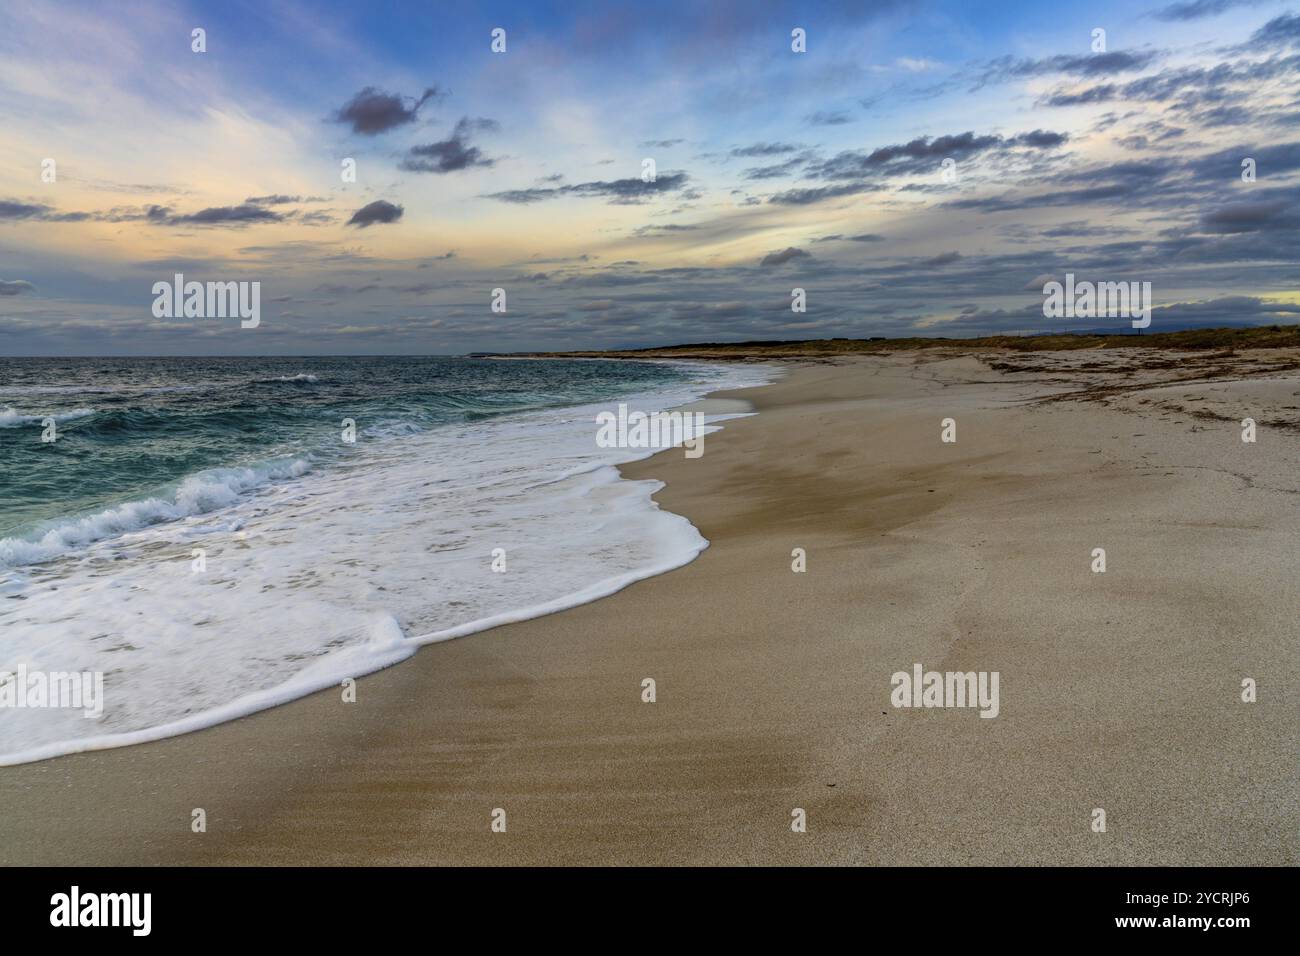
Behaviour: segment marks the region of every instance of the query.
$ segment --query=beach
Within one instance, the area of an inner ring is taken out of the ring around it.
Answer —
[[[182,737],[0,769],[0,864],[649,865],[803,864],[1293,865],[1300,861],[1300,642],[1296,642],[1300,375],[1294,350],[1195,355],[1143,351],[971,355],[938,350],[788,363],[776,383],[713,397],[746,401],[758,414],[725,422],[694,459],[675,449],[621,467],[624,477],[664,481],[654,500],[696,526],[710,545],[694,562],[583,606],[425,647],[405,662],[357,680],[355,703],[335,688]],[[920,664],[925,670],[999,673],[999,713],[985,720],[975,708],[895,708],[890,677]],[[1242,418],[1257,422],[1256,441],[1242,442]],[[806,833],[791,830],[794,810],[806,811]],[[1245,679],[1257,685],[1257,700],[1242,701]]]

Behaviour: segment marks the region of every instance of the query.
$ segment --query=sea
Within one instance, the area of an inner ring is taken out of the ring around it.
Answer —
[[[211,726],[398,663],[425,645],[585,603],[691,561],[708,544],[686,518],[661,510],[651,497],[661,483],[622,479],[615,465],[654,453],[649,449],[599,447],[596,415],[624,406],[648,413],[678,408],[712,391],[760,385],[773,374],[763,368],[709,363],[432,357],[351,357],[343,358],[0,358],[0,685],[23,674],[101,674],[104,694],[98,714],[70,707],[0,707],[0,766],[150,740]],[[709,429],[730,416],[709,415]]]

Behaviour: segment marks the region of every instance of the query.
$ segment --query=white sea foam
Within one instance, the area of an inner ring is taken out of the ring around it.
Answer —
[[[55,413],[33,414],[21,412],[11,407],[0,408],[0,428],[13,428],[42,423],[47,418],[51,418],[58,424],[96,414],[94,409],[84,408]]]
[[[297,477],[307,472],[311,466],[306,459],[290,458],[268,462],[256,467],[212,469],[194,474],[180,482],[170,497],[127,502],[97,513],[60,521],[47,528],[38,536],[0,538],[0,568],[13,567],[51,560],[82,549],[91,544],[143,529],[159,523],[207,513],[232,506],[246,493],[273,481]]]
[[[67,533],[53,543],[71,546],[60,560],[11,570],[0,578],[0,594],[21,599],[0,602],[0,670],[97,670],[105,673],[104,712],[97,720],[62,710],[12,710],[0,722],[0,765],[152,740],[220,723],[397,663],[422,646],[588,602],[692,560],[708,544],[685,518],[660,510],[651,497],[660,482],[620,480],[615,464],[654,452],[597,448],[595,415],[622,402],[647,412],[672,408],[715,389],[759,384],[770,374],[759,368],[700,366],[697,380],[653,394],[434,428],[379,443],[338,466],[243,486],[238,475],[178,489],[160,523],[123,520],[124,533],[97,541]],[[491,570],[495,548],[506,550],[506,573]],[[191,571],[195,548],[204,550],[205,572]]]

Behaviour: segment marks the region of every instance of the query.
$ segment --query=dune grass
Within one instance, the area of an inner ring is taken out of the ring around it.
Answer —
[[[1003,335],[972,338],[943,338],[935,337],[795,340],[779,341],[711,342],[626,350],[531,353],[537,355],[576,357],[671,357],[754,358],[813,357],[929,349],[946,349],[964,351],[1010,350],[1024,352],[1096,349],[1240,350],[1300,347],[1300,325],[1270,325],[1246,328],[1221,327],[1138,335],[1132,332],[1112,334],[1083,334]]]

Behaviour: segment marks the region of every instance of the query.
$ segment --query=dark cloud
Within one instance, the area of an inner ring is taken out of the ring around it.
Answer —
[[[1280,202],[1258,202],[1229,204],[1207,213],[1200,220],[1201,230],[1213,233],[1239,233],[1293,229],[1300,227],[1300,217],[1286,205]]]
[[[1042,149],[1054,148],[1062,145],[1068,141],[1069,134],[1037,129],[1030,132],[1021,134],[1007,141],[1010,145]]]
[[[1186,303],[1177,303],[1152,309],[1153,324],[1168,328],[1172,326],[1184,328],[1211,327],[1222,325],[1241,325],[1264,324],[1271,322],[1294,322],[1300,313],[1300,305],[1263,299],[1255,296],[1237,295]]]
[[[1102,225],[1094,226],[1083,220],[1075,220],[1040,231],[1037,235],[1055,238],[1079,238],[1110,237],[1123,235],[1128,231],[1121,227],[1107,226]]]
[[[103,214],[76,211],[61,213],[57,212],[50,206],[43,204],[0,200],[0,222],[11,221],[79,222],[105,218]]]
[[[1090,78],[1140,71],[1153,63],[1161,55],[1158,51],[1142,50],[1138,51],[1119,51],[1080,55],[1057,55],[1040,59],[1018,58],[1009,55],[987,62],[973,84],[976,89],[992,83],[1057,74],[1062,74]]]
[[[810,253],[795,247],[788,248],[770,253],[760,261],[760,266],[765,267],[779,266],[795,259],[810,258]]]
[[[808,161],[806,157],[796,157],[784,162],[761,167],[753,167],[744,171],[743,178],[750,181],[757,181],[784,177],[792,174]]]
[[[384,224],[396,222],[403,216],[404,207],[382,200],[377,200],[356,211],[348,221],[347,225],[353,225],[364,228],[374,224]]]
[[[1239,180],[1242,159],[1249,157],[1255,159],[1257,175],[1262,180],[1285,173],[1300,171],[1300,140],[1263,146],[1257,143],[1247,144],[1184,160],[1179,166],[1197,178],[1208,183]]]
[[[978,135],[970,131],[959,134],[940,136],[936,138],[920,137],[907,143],[880,147],[871,151],[844,151],[828,160],[810,166],[808,171],[813,177],[831,180],[856,179],[913,174],[931,169],[935,161],[950,158],[960,162],[988,151],[1004,151],[1017,148],[1050,149],[1068,142],[1068,134],[1038,129],[1009,138],[994,134]]]
[[[868,153],[861,151],[845,151],[818,165],[812,172],[819,177],[829,179],[846,179],[881,173],[887,175],[894,171],[907,172],[916,168],[915,160],[931,160],[938,158],[962,159],[1003,143],[1002,137],[995,135],[976,136],[972,131],[960,134],[941,136],[932,140],[928,137],[920,137],[907,143],[880,147]]]
[[[303,200],[301,196],[291,196],[279,194],[273,194],[265,196],[249,197],[245,200],[245,204],[260,205],[283,205],[302,202]]]
[[[445,140],[425,145],[412,147],[399,167],[407,171],[443,174],[475,167],[491,167],[496,161],[483,155],[479,148],[470,144],[469,140],[472,133],[497,131],[500,125],[492,119],[463,117],[456,125],[450,137]]]
[[[1249,109],[1243,106],[1231,105],[1224,105],[1189,113],[1188,120],[1202,127],[1209,128],[1228,126],[1240,126],[1250,124],[1255,117]]]
[[[778,142],[760,142],[744,147],[733,148],[730,152],[730,156],[745,158],[764,157],[784,154],[796,151],[802,147],[790,144]]]
[[[1300,14],[1284,14],[1269,21],[1253,33],[1248,45],[1253,48],[1266,48],[1287,46],[1300,43]]]
[[[153,204],[140,207],[115,207],[106,211],[56,213],[43,206],[33,217],[46,221],[65,222],[95,221],[112,223],[139,222],[168,226],[193,225],[243,225],[285,221],[290,215],[272,210],[251,201],[236,205],[205,208],[193,213],[177,214],[172,207]],[[0,203],[0,218],[3,218],[3,203]]]
[[[605,198],[615,204],[633,204],[646,201],[658,194],[681,190],[689,180],[685,172],[659,174],[653,181],[646,182],[639,178],[632,178],[609,181],[595,181],[558,187],[511,190],[487,194],[487,197],[514,204],[527,204],[555,199],[565,196],[576,196],[582,198]]]
[[[35,291],[35,286],[31,283],[25,280],[0,280],[0,296],[14,296]]]
[[[42,217],[50,211],[50,207],[40,204],[30,204],[13,201],[6,201],[0,200],[0,220],[17,220]]]
[[[349,124],[355,133],[372,136],[414,121],[421,107],[430,99],[440,95],[437,87],[427,88],[419,98],[411,101],[411,105],[406,105],[408,98],[397,94],[384,92],[372,87],[365,87],[333,115],[334,121]]]
[[[153,224],[167,224],[173,213],[173,207],[154,204],[150,204],[142,207],[115,207],[105,212],[95,214],[94,218],[100,221],[116,223],[125,222],[143,221]]]
[[[1071,106],[1113,101],[1160,104],[1185,115],[1188,121],[1196,121],[1198,111],[1236,106],[1249,110],[1259,110],[1255,97],[1260,86],[1269,81],[1294,77],[1300,69],[1300,55],[1270,57],[1266,59],[1218,63],[1212,67],[1188,66],[1167,69],[1124,83],[1104,83],[1082,88],[1061,87],[1046,93],[1037,101],[1040,106]]]
[[[789,205],[809,205],[829,199],[838,198],[878,190],[882,187],[871,184],[858,182],[827,186],[788,189],[772,195],[767,201],[772,204]]]
[[[651,140],[639,144],[641,148],[655,148],[664,149],[671,148],[686,141],[680,138],[672,139]]]
[[[846,111],[837,110],[833,111],[817,111],[806,116],[804,121],[815,126],[830,126],[843,125],[852,122],[852,117]]]
[[[1058,107],[1089,104],[1108,101],[1117,98],[1119,88],[1113,84],[1103,84],[1076,91],[1069,91],[1057,90],[1040,99],[1039,105]]]
[[[251,223],[276,222],[285,220],[285,215],[254,204],[245,203],[237,206],[209,207],[192,214],[162,217],[162,212],[150,215],[152,221],[162,222],[168,225],[221,225],[230,224],[241,225]],[[160,207],[151,207],[152,211]]]

